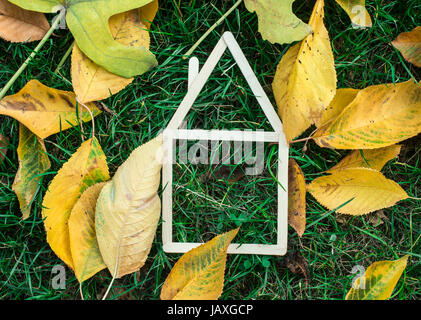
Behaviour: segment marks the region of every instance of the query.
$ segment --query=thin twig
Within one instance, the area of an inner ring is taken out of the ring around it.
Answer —
[[[76,99],[77,103],[84,107],[89,113],[91,117],[92,121],[92,134],[91,138],[93,138],[95,135],[95,123],[94,116],[92,112],[89,107],[84,104],[85,103],[80,102],[80,101],[76,96]]]
[[[189,49],[183,57],[183,59],[184,59],[188,58],[207,36],[218,26],[224,21],[226,17],[240,5],[243,0],[238,0],[221,18],[204,33],[196,43],[192,46],[190,50]]]
[[[56,74],[58,74],[60,70],[71,53],[75,44],[75,41],[73,41],[73,42],[66,52],[64,56],[63,56],[54,72]]]
[[[63,10],[43,38],[39,43],[31,54],[25,61],[13,76],[3,88],[0,93],[0,100],[5,96],[8,91],[29,64],[32,59],[33,59],[43,46],[50,37],[62,19],[62,16],[65,15],[65,10]]]

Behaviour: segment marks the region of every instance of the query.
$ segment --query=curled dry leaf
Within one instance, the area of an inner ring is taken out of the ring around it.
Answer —
[[[399,50],[406,60],[418,67],[421,67],[421,26],[419,26],[410,32],[405,32],[400,34],[392,43],[393,46]]]
[[[323,23],[324,11],[324,0],[318,0],[315,5],[309,23],[315,32],[306,37],[302,42],[291,47],[282,58],[278,65],[272,86],[279,114],[283,122],[284,129],[288,142],[298,136],[314,123],[320,121],[323,112],[329,105],[335,95],[336,87],[336,73],[334,65],[334,59],[328,33]]]
[[[304,175],[301,169],[293,158],[289,160],[288,175],[288,221],[289,225],[293,227],[296,231],[301,238],[305,230],[306,224],[306,187]]]
[[[312,138],[319,146],[324,147],[340,149],[374,149],[389,146],[410,138],[421,132],[421,85],[410,80],[408,81],[394,85],[392,84],[371,86],[360,91],[355,98],[341,113],[335,120],[318,129]]]
[[[335,166],[326,172],[332,172],[336,170],[340,170],[348,168],[355,168],[359,167],[370,168],[376,170],[381,171],[385,164],[399,155],[401,149],[401,145],[393,145],[388,147],[376,149],[368,150],[357,150],[353,151],[344,158]]]
[[[30,215],[32,201],[37,191],[41,179],[41,175],[49,169],[51,165],[45,148],[44,141],[39,138],[24,126],[25,125],[20,124],[19,129],[19,145],[17,151],[19,162],[19,168],[12,187],[18,198],[23,217],[23,219],[27,219]]]
[[[397,260],[391,261],[382,261],[376,262],[369,266],[362,277],[358,277],[350,290],[346,296],[346,300],[387,300],[392,294],[394,289],[406,267],[409,256],[407,255]]]
[[[106,182],[102,182],[94,185],[85,190],[75,204],[71,212],[69,220],[69,227],[70,245],[75,274],[79,282],[81,283],[94,275],[98,272],[106,268],[99,249],[95,231],[95,210],[98,197]]]
[[[79,47],[75,44],[72,55],[72,65],[71,70],[73,87],[77,97],[83,103],[102,100],[107,98],[111,95],[115,94],[123,89],[132,82],[135,78],[127,78],[116,75],[106,70],[95,63],[80,51]],[[149,26],[155,15],[158,8],[158,1],[155,1],[140,9],[136,9],[116,15],[110,18],[109,23],[110,28],[113,38],[120,43],[126,46],[142,46],[149,49],[150,39],[146,24]]]
[[[44,139],[51,135],[78,125],[80,121],[86,122],[92,119],[90,113],[84,108],[80,106],[76,107],[75,93],[50,88],[42,84],[36,80],[31,80],[17,94],[6,97],[0,101],[0,114],[6,115],[14,118],[24,125],[35,134],[42,139]],[[89,104],[88,106],[94,116],[102,112],[93,104]]]
[[[372,27],[372,21],[370,16],[365,7],[365,0],[336,0],[337,3],[344,9],[351,19],[354,26],[367,27]]]
[[[144,265],[150,251],[160,216],[161,202],[157,192],[160,182],[160,173],[162,166],[162,137],[161,135],[133,151],[129,158],[119,167],[112,180],[105,185],[101,192],[97,202],[95,222],[96,226],[96,232],[100,250],[105,263],[115,279],[137,271]]]
[[[4,160],[7,152],[8,147],[7,149],[9,143],[7,138],[1,134],[0,135],[0,163]]]
[[[283,44],[301,40],[312,31],[310,26],[306,24],[293,14],[292,5],[295,0],[245,0],[245,7],[251,12],[256,12],[258,17],[258,27],[263,39],[275,43]]]
[[[379,172],[375,170],[367,168],[349,168],[335,171],[330,175],[317,178],[312,183],[307,186],[307,190],[324,206],[330,210],[343,206],[335,211],[343,214],[358,215],[363,215],[381,209],[395,205],[398,201],[409,198],[406,192],[395,182],[386,178]],[[345,202],[349,202],[346,205],[342,206]]]
[[[47,235],[47,241],[54,252],[70,267],[74,270],[74,265],[71,252],[68,223],[71,212],[77,201],[86,189],[95,184],[109,180],[109,173],[106,158],[97,139],[95,137],[84,142],[58,172],[52,181],[44,198],[42,214]]]
[[[0,37],[8,41],[15,42],[36,41],[42,39],[50,28],[50,26],[44,14],[23,9],[13,4],[6,0],[0,0]]]
[[[161,292],[161,300],[215,300],[219,298],[223,290],[225,266],[226,266],[227,248],[238,232],[239,228],[218,236],[183,255],[174,266],[163,285]]]
[[[286,266],[292,273],[296,274],[301,275],[304,277],[306,285],[308,285],[310,281],[310,273],[307,260],[303,257],[300,251],[289,251],[286,256],[285,258],[285,262]]]
[[[63,0],[9,0],[13,3],[25,9],[50,13],[58,6],[63,6],[67,8],[66,13],[66,19],[67,25],[74,37],[77,44],[81,51],[97,64],[101,66],[110,72],[127,78],[145,73],[157,65],[156,57],[149,50],[144,47],[131,47],[123,45],[114,39],[109,28],[107,28],[109,19],[113,16],[117,14],[141,7],[153,1],[151,0],[127,0],[123,1],[107,0],[98,1],[90,0],[83,1]]]

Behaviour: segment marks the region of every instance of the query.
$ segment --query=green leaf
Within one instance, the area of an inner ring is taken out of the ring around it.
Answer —
[[[11,2],[25,9],[43,12],[52,12],[55,7],[62,4],[67,10],[66,17],[67,24],[79,48],[94,62],[110,72],[127,78],[145,73],[158,64],[155,57],[148,49],[142,46],[134,47],[125,46],[119,42],[115,41],[108,26],[108,22],[111,16],[140,7],[152,2],[152,0],[127,0],[123,1],[105,0],[30,0],[32,1],[23,0],[11,0]]]
[[[258,27],[263,39],[275,43],[283,44],[301,40],[305,37],[312,31],[311,27],[295,16],[292,10],[292,5],[295,0],[245,0],[246,8],[251,12],[256,11],[259,21]]]
[[[45,172],[49,169],[51,164],[47,155],[43,140],[39,138],[28,129],[24,125],[20,124],[19,131],[19,145],[17,151],[19,159],[19,168],[12,187],[18,198],[23,216],[23,220],[29,218],[31,207],[31,203],[37,191],[41,176]]]

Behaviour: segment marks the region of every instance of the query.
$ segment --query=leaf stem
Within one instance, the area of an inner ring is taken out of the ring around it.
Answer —
[[[73,42],[64,55],[60,61],[57,67],[54,72],[56,74],[58,74],[60,70],[71,53],[75,43],[75,41],[73,41]]]
[[[10,88],[26,68],[31,60],[32,60],[43,46],[50,37],[60,22],[62,17],[60,15],[54,22],[53,24],[43,38],[39,43],[31,54],[25,61],[13,76],[8,82],[2,89],[0,93],[0,100],[4,97]],[[59,14],[64,16],[65,12],[65,11],[64,10]]]
[[[214,29],[222,23],[229,14],[233,11],[241,4],[243,0],[238,0],[222,17],[205,32],[196,43],[192,46],[190,50],[187,51],[183,57],[183,59],[185,59],[189,57],[193,52]]]

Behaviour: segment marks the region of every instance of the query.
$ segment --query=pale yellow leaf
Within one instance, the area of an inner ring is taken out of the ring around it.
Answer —
[[[321,118],[317,121],[315,121],[316,126],[319,128],[336,119],[345,108],[354,100],[357,95],[359,91],[358,89],[346,88],[337,89],[336,94],[329,106],[325,108],[322,113]]]
[[[376,149],[368,150],[357,150],[353,151],[340,161],[337,165],[333,167],[326,172],[332,172],[336,170],[340,170],[348,168],[353,168],[360,167],[371,168],[380,171],[387,162],[393,159],[399,155],[401,149],[401,145],[393,145],[388,147]]]
[[[240,229],[236,229],[218,236],[183,255],[174,266],[167,278],[161,290],[161,300],[215,300],[219,298],[222,292],[224,283],[224,273],[226,264],[227,252],[227,248]]]
[[[95,213],[96,203],[99,195],[106,182],[102,182],[94,185],[85,190],[76,203],[71,211],[69,222],[69,227],[70,245],[75,274],[80,283],[88,279],[106,267],[105,263],[104,263],[99,249],[95,231]]]
[[[313,124],[319,122],[322,116],[322,113],[329,105],[335,95],[336,89],[336,73],[334,65],[334,59],[331,47],[328,33],[323,23],[324,11],[324,0],[318,0],[315,5],[309,23],[315,32],[306,37],[301,43],[297,44],[288,50],[279,63],[277,69],[272,86],[278,109],[278,113],[283,122],[284,129],[288,142],[298,136]]]
[[[363,215],[377,210],[395,205],[398,201],[409,198],[406,192],[395,182],[384,177],[381,173],[376,170],[365,168],[349,168],[335,171],[330,175],[319,177],[307,186],[307,190],[312,194],[317,201],[330,210],[333,210],[341,206],[343,207],[335,211],[339,213],[354,215]],[[343,206],[347,201],[351,201]]]
[[[84,191],[89,187],[97,183],[109,180],[109,173],[105,155],[102,150],[100,145],[95,137],[84,142],[58,172],[52,181],[44,197],[42,215],[47,235],[47,240],[50,246],[57,256],[65,262],[70,268],[74,269],[73,259],[71,254],[68,222],[72,209]]]
[[[389,146],[417,135],[421,130],[421,85],[410,80],[406,82],[397,84],[379,85],[371,86],[360,91],[355,98],[342,112],[335,120],[318,129],[312,138],[319,146],[324,147],[340,149],[374,149]]]
[[[407,255],[397,260],[391,261],[382,261],[376,262],[369,266],[362,277],[358,277],[346,296],[346,300],[387,300],[392,294],[394,289],[406,267],[409,256]]]
[[[44,141],[27,129],[24,125],[20,124],[19,129],[19,145],[17,151],[19,162],[19,168],[12,186],[12,188],[17,195],[22,213],[23,219],[27,219],[30,215],[31,209],[31,203],[36,193],[40,183],[41,175],[49,169],[51,165],[45,148]]]
[[[119,167],[112,180],[105,185],[101,192],[97,202],[95,221],[98,243],[104,261],[112,275],[116,278],[138,271],[144,265],[152,245],[160,216],[161,202],[157,192],[160,182],[160,173],[162,166],[162,136],[159,136],[133,151],[129,158]]]
[[[135,78],[125,78],[114,74],[108,71],[96,64],[83,53],[75,43],[72,55],[72,65],[71,70],[73,87],[78,98],[83,103],[102,100],[110,96],[119,92],[132,82]],[[146,26],[142,21],[152,21],[154,16],[155,8],[157,11],[157,0],[144,7],[115,15],[110,18],[109,23],[111,33],[115,40],[127,46],[143,46],[148,49],[150,44],[149,32]]]
[[[305,230],[306,224],[306,187],[304,175],[301,169],[293,158],[289,160],[288,175],[288,221],[289,225],[293,227],[296,231],[301,238]]]
[[[50,28],[50,26],[44,14],[38,12],[26,10],[19,7],[6,0],[0,0],[0,37],[8,41],[15,42],[28,42],[41,40]]]
[[[371,18],[365,7],[365,0],[336,0],[337,3],[344,9],[351,19],[352,23],[357,26],[364,27],[371,27],[372,23]]]
[[[19,121],[40,138],[43,139],[51,135],[78,125],[80,121],[86,122],[92,119],[90,114],[84,107],[80,106],[76,107],[76,99],[74,93],[55,89],[45,86],[37,80],[31,80],[17,94],[6,97],[0,101],[0,114],[12,117]],[[101,111],[93,104],[89,104],[88,106],[94,116],[98,115]]]

